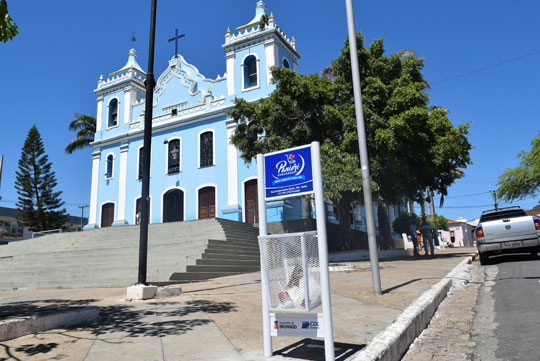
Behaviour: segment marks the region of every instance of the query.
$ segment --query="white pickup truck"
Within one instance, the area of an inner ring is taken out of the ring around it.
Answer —
[[[530,216],[526,214],[524,210],[518,207],[507,207],[496,210],[484,211],[475,230],[476,242],[479,254],[480,263],[484,265],[489,263],[489,256],[494,255],[510,253],[529,253],[536,256],[540,250],[540,219],[535,216]]]

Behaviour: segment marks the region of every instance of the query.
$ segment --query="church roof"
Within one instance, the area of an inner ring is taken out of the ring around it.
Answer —
[[[137,59],[138,55],[135,49],[131,49],[128,56],[128,60],[126,64],[119,70],[110,74],[109,73],[109,77],[127,71],[131,69],[135,70],[145,75],[147,74],[142,70],[142,69],[138,63],[136,59]]]

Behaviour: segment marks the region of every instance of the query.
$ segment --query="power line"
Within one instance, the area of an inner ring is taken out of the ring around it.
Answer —
[[[449,196],[445,197],[445,199],[452,198],[459,198],[473,196],[485,194],[487,194],[490,192],[482,192],[478,193],[470,194],[454,196]]]
[[[445,79],[432,82],[429,82],[430,85],[436,84],[449,81],[455,79],[463,77],[486,70],[499,66],[516,61],[520,60],[527,57],[535,55],[540,53],[540,50],[539,50],[520,56],[506,60],[487,66],[474,70],[453,76]]]

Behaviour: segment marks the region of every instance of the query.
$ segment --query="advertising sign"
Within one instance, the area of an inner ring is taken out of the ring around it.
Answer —
[[[270,313],[271,335],[276,336],[307,337],[320,338],[324,337],[323,326],[323,315],[320,313],[316,314],[312,313],[298,314],[284,314]]]
[[[311,152],[311,146],[298,147],[264,155],[265,181],[265,194],[266,200],[272,200],[312,193],[313,191],[313,178]]]

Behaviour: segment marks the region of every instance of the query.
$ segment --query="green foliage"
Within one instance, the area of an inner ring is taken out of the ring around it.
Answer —
[[[413,223],[418,225],[419,221],[419,219],[416,214],[413,213],[403,212],[392,222],[392,228],[396,233],[400,234],[404,233],[408,234],[410,225]]]
[[[395,203],[403,198],[418,198],[419,192],[429,187],[445,196],[448,187],[464,174],[461,169],[471,163],[469,152],[471,148],[467,138],[469,124],[454,127],[444,108],[428,106],[429,98],[425,91],[427,84],[422,75],[423,59],[414,56],[384,55],[383,39],[375,40],[368,49],[364,47],[362,36],[358,32],[357,37],[359,63],[362,82],[363,105],[372,189],[379,207]],[[347,40],[339,57],[319,75],[301,75],[289,69],[272,68],[272,78],[278,87],[269,97],[254,103],[235,98],[235,107],[227,113],[239,123],[230,141],[241,151],[241,158],[248,164],[258,154],[306,144],[315,141],[320,141],[324,191],[326,196],[345,210],[352,204],[362,202],[362,176],[359,164],[359,152],[349,47]],[[341,212],[340,224],[345,230],[348,226],[347,212]],[[387,221],[383,234],[391,235]]]
[[[0,3],[0,41],[6,42],[11,39],[18,34],[18,28],[16,24],[8,13],[7,2],[6,0],[1,0]]]
[[[77,132],[76,137],[69,142],[64,151],[69,154],[76,150],[85,148],[90,147],[90,143],[94,141],[94,135],[96,131],[96,119],[89,115],[75,113],[75,118],[69,125],[69,130],[72,131]]]
[[[56,175],[51,169],[52,164],[48,160],[40,134],[35,125],[29,131],[22,150],[21,156],[18,163],[18,171],[16,171],[16,178],[15,187],[19,196],[16,204],[17,210],[17,221],[21,224],[28,227],[33,231],[41,231],[60,228],[64,225],[68,218],[65,208],[60,209],[65,203],[60,199],[61,191],[55,193],[54,189],[57,185]]]
[[[499,177],[497,194],[502,200],[509,201],[518,200],[537,195],[540,188],[540,133],[538,133],[532,141],[530,151],[527,152],[523,151],[519,153],[520,163],[516,168],[510,169],[506,169],[504,173]]]
[[[449,230],[448,225],[448,219],[441,215],[434,215],[434,219],[432,221],[429,217],[428,221],[434,229],[447,231]]]
[[[259,22],[259,26],[262,31],[266,26],[270,25],[269,24],[269,18],[267,14],[266,13],[262,15]]]
[[[394,203],[404,197],[417,199],[419,190],[429,187],[443,195],[447,195],[447,188],[457,179],[463,175],[462,169],[471,163],[469,152],[472,148],[467,138],[469,125],[464,123],[455,128],[447,116],[448,112],[445,108],[428,106],[429,97],[425,91],[427,84],[421,73],[423,66],[423,60],[412,55],[404,57],[400,54],[385,56],[383,39],[375,40],[367,50],[363,45],[364,38],[357,32],[358,56],[362,82],[362,91],[368,149],[372,182],[377,184],[377,195],[388,203]],[[353,98],[352,77],[348,40],[341,54],[333,63],[335,82],[340,85],[341,93],[340,98],[349,99]],[[342,113],[354,120],[354,102],[343,102],[340,107]],[[356,147],[355,140],[356,134],[351,134],[350,150]]]

